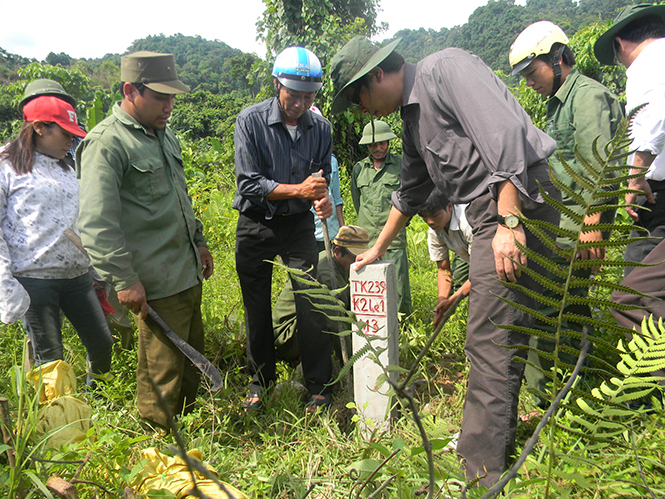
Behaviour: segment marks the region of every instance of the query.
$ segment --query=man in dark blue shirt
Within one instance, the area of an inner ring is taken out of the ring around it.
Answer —
[[[330,170],[332,143],[331,125],[326,119],[308,110],[321,86],[322,74],[320,62],[312,52],[301,47],[289,47],[277,56],[273,70],[277,96],[247,108],[237,117],[235,135],[235,159],[238,190],[232,206],[240,212],[236,236],[236,267],[242,289],[247,335],[248,368],[252,378],[244,406],[247,411],[260,408],[263,389],[276,380],[274,343],[271,316],[271,297],[272,261],[279,254],[287,266],[316,274],[318,250],[314,234],[314,220],[310,209],[313,205],[320,219],[328,218],[332,212],[327,186]],[[325,316],[314,311],[309,300],[302,294],[296,293],[297,320],[299,325],[299,343],[305,384],[310,394],[308,410],[313,412],[319,406],[329,406],[331,402],[330,385],[332,371],[330,338],[323,330]],[[307,285],[293,279],[294,290],[307,289]]]

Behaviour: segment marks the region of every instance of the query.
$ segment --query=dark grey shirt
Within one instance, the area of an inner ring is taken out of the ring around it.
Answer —
[[[409,63],[405,65],[402,115],[403,123],[403,157],[400,189],[393,194],[392,203],[403,215],[412,216],[420,210],[435,184],[447,194],[450,201],[456,204],[468,203],[489,191],[495,193],[495,185],[509,179],[520,191],[523,203],[530,204],[541,201],[537,192],[527,192],[527,168],[546,159],[556,150],[556,142],[533,125],[529,117],[508,89],[479,58],[460,49],[450,48],[428,56],[416,65]]]
[[[265,213],[265,218],[269,219],[276,215],[285,215],[301,213],[310,210],[312,202],[306,199],[294,199],[271,201],[266,198],[279,184],[300,184],[312,173],[322,169],[327,181],[330,177],[332,146],[332,132],[330,123],[324,118],[308,110],[299,120],[294,141],[287,129],[275,97],[243,109],[237,118],[235,132],[235,156],[237,191],[232,207],[242,212],[252,211]]]

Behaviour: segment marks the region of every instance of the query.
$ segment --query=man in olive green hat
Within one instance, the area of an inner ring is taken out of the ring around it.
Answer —
[[[199,372],[147,317],[149,304],[175,332],[199,351],[204,353],[204,334],[200,308],[202,280],[213,275],[213,261],[202,233],[202,224],[195,218],[188,192],[178,140],[167,124],[174,105],[175,95],[190,89],[177,78],[174,55],[141,51],[121,58],[121,72],[123,99],[113,107],[113,114],[94,127],[77,151],[77,170],[81,185],[79,228],[83,243],[100,275],[117,289],[119,301],[134,312],[139,331],[139,343],[137,377],[138,407],[141,417],[158,427],[167,427],[167,417],[150,382],[155,382],[173,416],[190,409],[195,400],[200,378]]]
[[[359,145],[367,145],[369,152],[369,156],[356,164],[353,169],[351,183],[351,191],[353,203],[358,216],[358,224],[368,229],[371,246],[375,243],[388,218],[392,206],[391,199],[392,193],[400,187],[400,174],[401,156],[390,152],[390,141],[397,137],[385,121],[375,120],[365,125]],[[407,248],[406,227],[402,229],[387,249],[384,259],[394,261],[396,268],[399,304],[398,311],[407,316],[411,314],[412,309]]]
[[[515,241],[547,257],[550,252],[537,238],[523,228],[519,215],[558,225],[558,213],[544,203],[539,191],[539,185],[551,196],[561,199],[548,177],[548,158],[556,148],[555,141],[536,128],[509,90],[479,58],[454,47],[430,55],[417,64],[406,63],[395,50],[399,40],[380,48],[364,37],[355,37],[336,54],[330,64],[335,94],[332,110],[338,113],[353,104],[373,116],[387,116],[400,108],[403,122],[401,185],[392,195],[392,208],[385,226],[373,247],[358,257],[356,266],[361,267],[383,255],[409,219],[422,209],[430,193],[437,187],[455,204],[468,204],[466,212],[474,237],[470,260],[471,287],[466,346],[470,367],[462,427],[457,450],[463,457],[468,478],[479,477],[482,485],[492,486],[507,468],[515,449],[518,400],[524,364],[513,360],[515,356],[525,357],[524,349],[503,347],[524,347],[528,343],[526,335],[496,326],[501,324],[528,327],[534,322],[530,315],[507,304],[506,300],[534,308],[536,302],[517,289],[504,286],[499,280],[516,283],[536,292],[542,288],[514,262],[526,264],[526,255],[520,251]]]
[[[645,294],[637,295],[617,290],[611,297],[614,302],[632,307],[611,310],[618,323],[627,328],[640,330],[642,320],[653,314],[654,321],[665,316],[665,265],[660,264],[665,260],[665,11],[665,5],[640,4],[626,7],[621,11],[611,27],[599,37],[594,47],[595,56],[601,63],[610,65],[620,63],[626,67],[626,108],[628,112],[641,105],[646,104],[634,117],[630,132],[633,141],[630,147],[636,152],[628,159],[632,167],[630,173],[638,176],[629,181],[629,189],[643,191],[643,195],[628,193],[625,198],[626,210],[634,221],[636,228],[630,237],[652,236],[644,240],[635,242],[627,246],[624,257],[627,261],[641,262],[650,265],[642,268],[626,267],[624,279],[621,284]],[[660,371],[651,373],[662,378],[665,372]],[[648,209],[637,209],[630,205],[642,206]]]

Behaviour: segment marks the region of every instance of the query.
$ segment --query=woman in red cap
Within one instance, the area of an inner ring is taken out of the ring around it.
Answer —
[[[70,103],[53,96],[40,96],[27,103],[23,108],[24,122],[18,136],[0,150],[0,318],[6,325],[21,319],[31,341],[36,365],[63,358],[60,309],[73,325],[86,348],[89,365],[88,384],[94,385],[94,375],[109,372],[113,341],[89,274],[90,261],[72,241],[77,239],[77,228],[79,189],[75,171],[63,161],[75,137],[84,137],[85,133],[79,126],[75,110]]]

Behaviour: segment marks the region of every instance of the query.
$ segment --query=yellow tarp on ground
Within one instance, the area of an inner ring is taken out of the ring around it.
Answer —
[[[76,379],[72,367],[63,361],[57,360],[43,365],[34,369],[28,374],[28,378],[39,392],[40,403],[46,405],[40,411],[38,416],[39,420],[36,431],[38,437],[49,434],[45,446],[49,448],[59,448],[63,445],[83,440],[92,425],[91,419],[92,411],[88,404],[74,397],[76,393]]]
[[[193,485],[191,475],[184,461],[179,457],[170,457],[161,453],[155,448],[149,448],[142,451],[142,457],[148,461],[143,469],[137,476],[132,485],[137,494],[145,495],[152,490],[166,489],[175,495],[177,499],[186,499],[196,497],[191,494]],[[218,485],[212,480],[195,471],[196,485],[201,492],[212,499],[249,499],[246,495],[230,485],[222,482],[227,492],[222,491]],[[187,452],[190,458],[202,462],[202,455],[197,449]],[[217,477],[219,476],[209,465],[203,465]]]
[[[61,360],[56,360],[37,367],[28,373],[27,377],[33,384],[35,390],[39,390],[39,398],[40,404],[45,404],[59,397],[76,394],[76,378],[73,368],[68,364]]]

